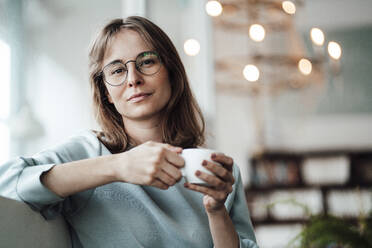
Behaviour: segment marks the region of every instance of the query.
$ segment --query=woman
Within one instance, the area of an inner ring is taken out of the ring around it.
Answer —
[[[118,18],[106,25],[96,39],[90,52],[90,82],[93,90],[94,106],[102,132],[87,131],[53,148],[41,152],[30,158],[17,158],[0,167],[0,195],[24,201],[37,210],[48,220],[61,213],[69,224],[74,247],[257,247],[249,216],[239,171],[231,158],[220,153],[213,154],[211,160],[224,165],[220,166],[204,160],[203,165],[213,172],[214,176],[197,171],[198,177],[209,183],[210,187],[185,183],[181,176],[180,170],[185,164],[180,154],[183,148],[199,147],[204,141],[204,123],[202,115],[191,92],[184,68],[173,44],[163,31],[147,19],[140,17],[130,17],[124,20]]]

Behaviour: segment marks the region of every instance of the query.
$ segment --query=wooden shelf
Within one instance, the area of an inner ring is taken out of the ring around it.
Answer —
[[[291,192],[311,190],[318,190],[321,195],[323,214],[329,214],[328,197],[330,192],[339,191],[351,191],[359,189],[364,190],[372,190],[372,149],[328,149],[330,150],[307,151],[269,150],[256,154],[249,160],[252,167],[252,185],[245,189],[247,201],[250,208],[254,207],[254,202],[257,197],[270,198],[271,194],[278,192]],[[308,183],[303,180],[303,164],[306,159],[317,158],[333,158],[331,157],[344,156],[349,160],[348,173],[348,178],[342,183],[326,183],[312,184]],[[275,218],[271,215],[271,211],[267,208],[265,218],[251,216],[254,225],[274,225],[301,224],[306,222],[307,218],[289,218],[285,219],[281,218]],[[281,180],[285,180],[280,182],[275,174],[282,170]],[[285,175],[291,175],[291,180],[286,181]],[[356,218],[350,217],[344,217],[352,221],[356,221]],[[261,173],[267,173],[266,177]],[[260,182],[262,178],[266,180]]]
[[[358,184],[354,184],[340,185],[335,184],[323,185],[287,185],[289,186],[283,185],[276,185],[264,187],[246,187],[245,192],[247,193],[245,194],[251,193],[255,193],[270,192],[284,190],[288,191],[299,190],[308,190],[312,189],[319,190],[325,190],[329,191],[334,190],[354,190],[359,188],[360,189],[372,189],[372,185],[367,183],[362,183]]]
[[[261,152],[257,153],[253,155],[253,159],[264,158],[295,158],[302,159],[306,157],[316,157],[331,156],[340,155],[367,156],[372,158],[372,147],[370,148],[351,148],[335,149],[313,150],[298,150],[276,149],[267,149]]]
[[[265,225],[291,225],[304,224],[308,222],[310,220],[308,219],[295,218],[291,219],[285,219],[265,218],[267,219],[257,220],[252,221],[252,222],[254,226]],[[344,216],[343,219],[349,222],[351,223],[349,224],[355,224],[358,222],[358,218],[356,217],[348,217]]]

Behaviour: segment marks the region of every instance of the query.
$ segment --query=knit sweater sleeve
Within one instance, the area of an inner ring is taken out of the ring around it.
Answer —
[[[235,180],[233,187],[233,192],[229,195],[225,205],[228,211],[239,237],[240,248],[258,248],[252,224],[250,218],[249,211],[247,205],[244,189],[240,173],[238,166],[234,164],[233,173]]]
[[[74,200],[74,196],[63,198],[51,191],[43,185],[40,179],[41,175],[54,167],[64,163],[95,157],[101,155],[101,144],[95,136],[90,132],[86,131],[79,135],[68,138],[63,142],[55,146],[29,157],[18,157],[11,160],[0,166],[0,195],[9,198],[27,203],[33,210],[38,211],[47,219],[53,218],[57,215],[64,211],[68,215],[78,210],[79,206]],[[77,193],[88,199],[93,189]]]

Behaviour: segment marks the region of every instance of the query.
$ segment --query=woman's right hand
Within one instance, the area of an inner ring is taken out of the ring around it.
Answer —
[[[177,183],[181,179],[182,175],[180,170],[184,165],[184,159],[179,155],[182,151],[182,148],[173,146],[166,144],[149,141],[142,144],[126,152],[116,154],[117,158],[114,171],[115,171],[117,181],[119,181],[141,185],[153,186],[162,189],[167,189]]]

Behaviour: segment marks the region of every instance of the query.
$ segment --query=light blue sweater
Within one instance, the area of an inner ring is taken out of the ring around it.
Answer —
[[[40,181],[41,174],[56,165],[63,163],[111,154],[107,148],[99,141],[93,132],[85,131],[52,148],[41,152],[29,158],[20,157],[12,160],[0,166],[0,195],[27,203],[35,210],[40,212],[46,219],[50,219],[61,213],[69,225],[72,238],[73,247],[103,248],[120,247],[145,247],[160,248],[164,247],[197,248],[213,247],[213,243],[209,228],[208,221],[202,202],[202,194],[183,188],[184,179],[167,190],[161,190],[154,187],[117,182],[105,185],[75,194],[65,198],[61,198],[46,188]],[[240,174],[238,167],[234,165],[233,173],[236,180],[232,192],[228,197],[225,204],[239,236],[240,242],[240,247],[257,247],[256,242],[249,215]]]

